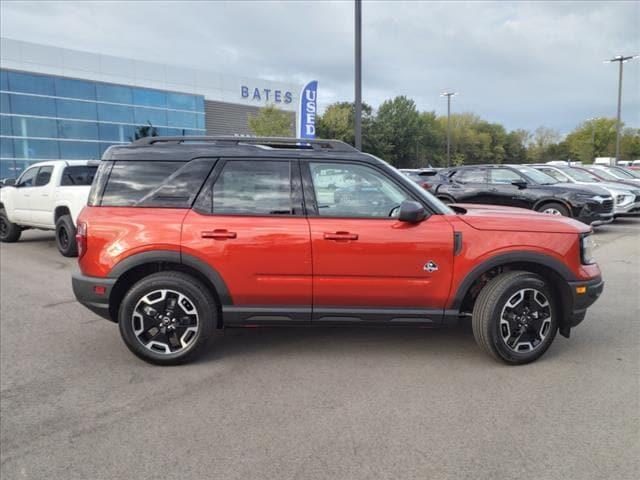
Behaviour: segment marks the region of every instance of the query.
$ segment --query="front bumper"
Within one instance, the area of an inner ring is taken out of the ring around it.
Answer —
[[[570,327],[576,327],[585,317],[587,309],[600,297],[604,289],[604,280],[599,276],[591,280],[575,282],[569,282],[573,298],[572,309],[570,313],[569,321]]]
[[[612,198],[608,198],[602,201],[587,201],[582,207],[577,209],[576,219],[588,225],[599,225],[612,222],[614,218],[614,203]]]
[[[616,205],[614,210],[615,216],[635,216],[640,215],[640,201],[633,202],[623,205]]]
[[[116,279],[86,276],[80,273],[74,273],[72,276],[72,288],[78,302],[101,317],[114,321],[111,317],[109,309],[109,298]]]

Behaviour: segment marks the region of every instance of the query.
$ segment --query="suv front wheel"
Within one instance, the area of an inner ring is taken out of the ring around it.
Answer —
[[[534,361],[546,351],[553,341],[558,327],[558,316],[555,301],[545,281],[537,275],[522,271],[514,271],[501,274],[489,281],[479,294],[474,307],[472,322],[474,336],[478,344],[492,356],[510,364],[524,364]]]
[[[135,355],[148,362],[161,365],[172,365],[184,363],[194,358],[202,349],[214,329],[217,309],[213,296],[201,282],[186,274],[179,272],[160,272],[148,276],[134,284],[126,294],[119,309],[118,319],[121,336],[128,347]]]

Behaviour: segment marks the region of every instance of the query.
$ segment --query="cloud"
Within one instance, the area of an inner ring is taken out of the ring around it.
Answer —
[[[462,94],[454,100],[454,111],[472,111],[489,120],[505,124],[506,128],[534,128],[541,124],[567,132],[587,117],[615,115],[617,88],[617,67],[601,61],[619,53],[640,53],[640,2],[363,2],[363,99],[374,106],[400,93],[412,97],[421,109],[443,113],[445,104],[438,94],[444,89],[456,89]],[[321,109],[333,101],[353,99],[353,2],[262,2],[1,2],[1,31],[5,37],[180,65],[187,65],[246,76],[301,83],[318,78]],[[623,120],[629,125],[640,126],[640,60],[625,65]]]

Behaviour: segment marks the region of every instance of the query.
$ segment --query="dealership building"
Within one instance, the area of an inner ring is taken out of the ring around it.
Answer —
[[[291,136],[294,136],[302,85],[229,75],[204,69],[195,69],[55,47],[3,38],[0,42],[0,93],[1,97],[0,120],[0,178],[15,178],[29,164],[45,160],[98,159],[108,146],[126,143],[137,137],[151,134],[170,135],[249,135],[248,118],[266,105],[274,105],[291,116]]]

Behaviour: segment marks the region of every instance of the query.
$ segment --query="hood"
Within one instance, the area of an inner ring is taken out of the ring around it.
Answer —
[[[640,190],[640,187],[637,185],[623,183],[609,182],[601,182],[596,185],[606,189],[613,189],[621,191],[630,192],[634,192]]]
[[[569,218],[540,213],[525,209],[493,205],[467,204],[449,204],[458,214],[458,218],[477,230],[560,233],[585,233],[591,231],[590,226]]]
[[[536,185],[536,187],[548,188],[552,190],[558,189],[570,193],[574,193],[579,194],[609,196],[609,192],[607,191],[598,184],[589,185],[581,184],[559,183],[548,185]]]

